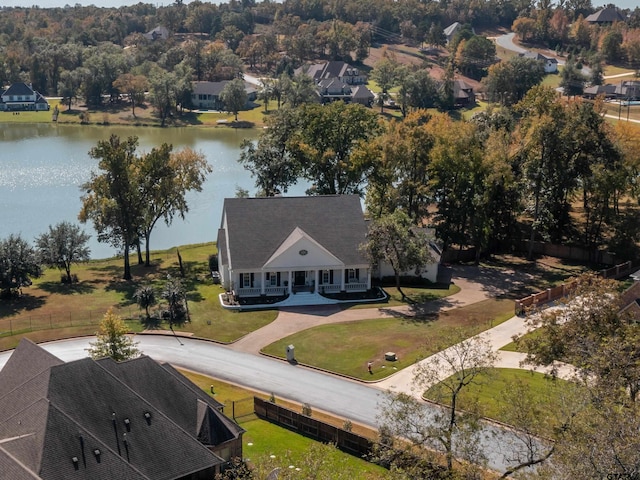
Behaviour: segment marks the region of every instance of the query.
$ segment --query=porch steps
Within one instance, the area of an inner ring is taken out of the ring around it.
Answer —
[[[321,295],[317,293],[304,292],[300,292],[296,294],[292,294],[285,300],[274,305],[280,307],[300,306],[317,305],[325,305],[339,303],[335,300],[326,298]]]

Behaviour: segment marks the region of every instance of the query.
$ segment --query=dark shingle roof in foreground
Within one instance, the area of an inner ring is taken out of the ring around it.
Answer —
[[[118,480],[139,479],[168,480],[182,478],[195,472],[212,471],[224,462],[198,440],[201,420],[199,413],[202,408],[226,427],[221,435],[230,438],[241,435],[243,430],[218,410],[220,404],[206,395],[172,368],[163,366],[145,356],[119,364],[107,358],[96,362],[90,358],[64,363],[28,340],[23,340],[0,373],[0,471],[16,471],[15,478]]]

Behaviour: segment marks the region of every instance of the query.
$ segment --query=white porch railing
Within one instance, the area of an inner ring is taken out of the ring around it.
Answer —
[[[366,291],[367,289],[367,284],[365,283],[349,283],[345,284],[345,290],[348,291]]]
[[[236,289],[235,294],[240,297],[247,296],[260,296],[261,294],[261,289],[259,288],[239,288],[241,289]]]

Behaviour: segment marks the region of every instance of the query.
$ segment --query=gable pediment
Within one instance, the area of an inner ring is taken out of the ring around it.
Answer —
[[[297,226],[291,233],[280,245],[263,266],[265,270],[282,268],[305,267],[341,267],[345,264],[318,242]]]

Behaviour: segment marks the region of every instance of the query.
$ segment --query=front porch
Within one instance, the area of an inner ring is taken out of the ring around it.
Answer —
[[[223,293],[219,295],[219,300],[224,309],[240,310],[244,310],[270,308],[287,308],[303,306],[335,305],[345,303],[374,303],[385,302],[388,300],[388,296],[382,288],[375,287],[369,290],[358,292],[339,292],[332,294],[321,294],[317,292],[302,291],[298,293],[284,296],[270,296],[236,297],[233,292]]]
[[[279,271],[240,272],[230,277],[234,279],[226,286],[228,291],[232,293],[235,298],[260,297],[283,297],[303,293],[333,294],[343,292],[365,292],[371,288],[371,273],[370,268],[359,268],[321,269],[289,270]]]

